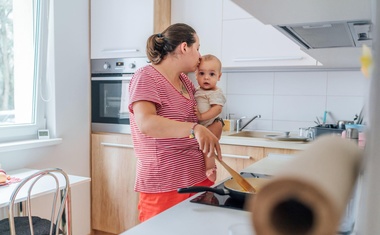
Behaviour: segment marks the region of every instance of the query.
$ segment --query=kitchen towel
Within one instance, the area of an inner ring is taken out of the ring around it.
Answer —
[[[325,135],[316,139],[308,149],[296,155],[294,159],[286,164],[272,179],[268,184],[264,186],[250,202],[249,207],[252,213],[252,222],[257,235],[334,235],[338,231],[339,223],[345,211],[347,203],[351,196],[353,188],[357,179],[362,152],[358,147],[356,143],[350,140],[331,135]]]

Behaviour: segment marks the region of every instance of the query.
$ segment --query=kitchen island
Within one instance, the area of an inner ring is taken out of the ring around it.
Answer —
[[[138,235],[145,234],[168,235],[175,235],[179,234],[186,235],[207,235],[212,234],[229,235],[229,227],[236,225],[248,225],[252,227],[252,235],[254,235],[252,223],[251,213],[243,210],[220,207],[201,204],[190,202],[193,198],[199,197],[200,193],[199,193],[154,217],[120,234],[123,235]],[[257,175],[275,175],[277,171],[287,164],[291,164],[294,157],[293,155],[272,154],[240,171],[243,173],[254,173]],[[351,232],[345,232],[346,235],[355,235],[355,230]],[[340,226],[345,226],[343,222]]]
[[[191,203],[189,199],[181,203],[144,222],[126,231],[121,235],[140,235],[144,234],[167,235],[194,235],[227,234],[228,228],[235,224],[250,224],[250,213],[242,210],[229,209],[193,203]]]
[[[120,234],[123,235],[138,235],[145,234],[168,235],[175,235],[179,234],[186,235],[192,235],[227,234],[230,227],[237,224],[251,224],[251,213],[243,210],[233,209],[199,204],[190,202],[190,200],[198,196],[200,194],[197,194],[173,207],[150,219]],[[292,159],[292,157],[287,155],[271,155],[253,164],[241,172],[253,172],[260,169],[260,174],[273,173],[281,165]]]

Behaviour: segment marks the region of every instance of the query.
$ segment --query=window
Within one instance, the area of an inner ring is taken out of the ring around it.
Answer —
[[[0,3],[0,143],[5,142],[37,138],[37,130],[45,128],[44,111],[44,103],[40,88],[42,83],[45,79],[46,71],[46,67],[48,15],[49,0],[1,0]]]

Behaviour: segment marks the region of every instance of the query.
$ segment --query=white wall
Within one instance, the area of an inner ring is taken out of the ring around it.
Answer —
[[[90,70],[89,47],[89,0],[52,0],[54,11],[54,45],[53,58],[49,59],[50,76],[53,76],[53,99],[48,105],[48,125],[52,133],[57,137],[63,138],[62,144],[48,147],[0,153],[0,161],[4,169],[9,170],[25,167],[33,168],[56,167],[62,168],[70,174],[85,176],[90,176]],[[90,183],[74,186],[72,191],[73,234],[84,235],[90,233]],[[42,198],[40,205],[44,206]]]
[[[301,127],[308,127],[317,125],[314,122],[317,116],[322,120],[324,111],[328,111],[327,119],[327,123],[335,123],[339,120],[353,120],[355,115],[360,113],[364,103],[368,89],[369,80],[364,77],[360,71],[312,71],[308,72],[246,72],[242,73],[230,72],[224,72],[219,85],[224,91],[227,97],[227,103],[224,109],[225,116],[232,112],[234,118],[239,118],[243,116],[249,118],[258,114],[262,115],[261,119],[257,119],[247,126],[247,129],[259,130],[296,131]]]

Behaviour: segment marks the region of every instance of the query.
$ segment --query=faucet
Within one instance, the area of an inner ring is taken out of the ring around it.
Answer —
[[[258,118],[261,118],[261,115],[257,115],[252,118],[245,124],[241,127],[240,128],[242,120],[242,119],[246,118],[245,116],[240,118],[241,119],[237,119],[237,132],[240,132],[241,131],[246,127],[254,120]]]

